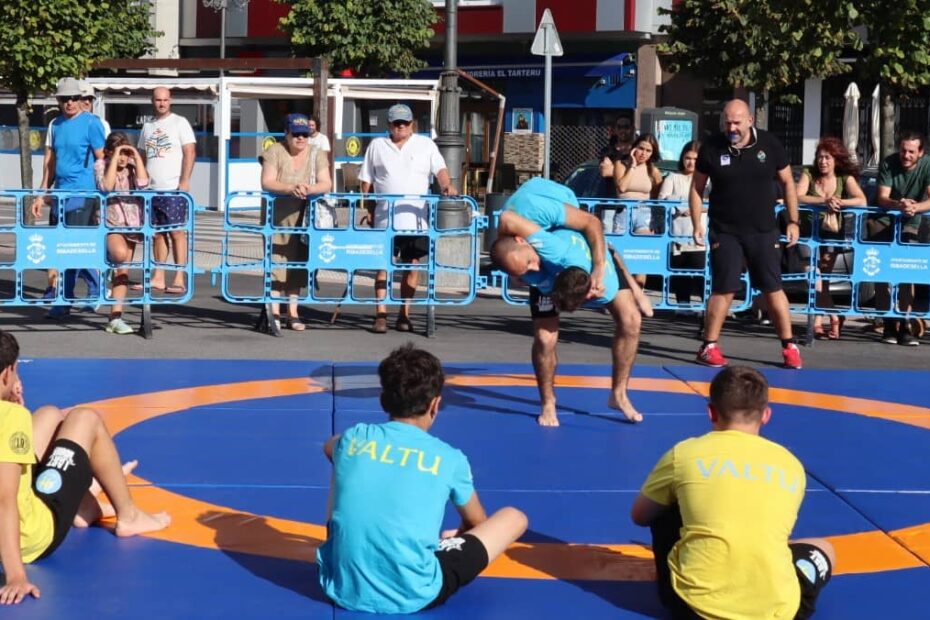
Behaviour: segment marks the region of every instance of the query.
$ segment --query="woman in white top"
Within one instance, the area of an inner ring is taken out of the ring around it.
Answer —
[[[663,200],[681,200],[682,206],[672,207],[671,234],[675,237],[692,238],[693,230],[688,203],[688,198],[700,146],[700,141],[691,141],[684,146],[679,158],[678,172],[670,173],[664,180],[658,192],[658,199]],[[684,269],[704,269],[706,256],[704,247],[695,245],[689,241],[681,240],[673,244],[673,253],[670,264],[673,268]],[[682,276],[672,276],[670,282],[670,289],[675,295],[677,304],[690,304],[692,292],[697,294],[703,300],[704,286],[704,279],[700,277]],[[709,190],[709,183],[705,193]]]

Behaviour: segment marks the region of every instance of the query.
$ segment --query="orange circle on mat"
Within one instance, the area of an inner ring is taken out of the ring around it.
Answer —
[[[222,532],[223,550],[301,561],[314,561],[316,548],[325,538],[326,526],[242,512],[164,490],[132,475],[133,493],[138,503],[146,510],[168,510],[172,515],[172,526],[148,537],[205,548],[219,548],[216,542]],[[602,545],[547,543],[516,543],[483,572],[484,576],[531,579],[607,580],[647,580],[653,578],[652,553],[648,546],[632,544]],[[290,378],[209,385],[113,398],[84,404],[100,411],[113,435],[146,420],[196,407],[246,400],[325,392],[327,387],[308,378]],[[827,537],[837,549],[836,574],[867,573],[921,567],[930,562],[930,522],[885,533],[879,530]],[[930,408],[800,390],[770,388],[771,403],[796,405],[867,416],[930,429]],[[667,379],[633,378],[630,389],[706,396],[710,383]],[[500,375],[447,375],[447,385],[536,387],[533,375],[508,374]],[[566,388],[610,388],[608,377],[560,376],[555,386]]]

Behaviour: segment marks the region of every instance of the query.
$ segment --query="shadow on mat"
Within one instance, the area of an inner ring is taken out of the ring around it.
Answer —
[[[265,518],[246,513],[211,511],[198,515],[197,522],[214,530],[214,540],[217,547],[231,559],[257,577],[298,594],[323,603],[331,604],[320,588],[315,553],[322,540],[301,534],[280,531],[269,525]]]
[[[659,600],[655,582],[655,566],[651,556],[632,555],[601,545],[569,544],[561,540],[529,529],[519,543],[505,552],[509,559],[571,584],[603,599],[619,608],[657,618],[665,617],[665,612]]]

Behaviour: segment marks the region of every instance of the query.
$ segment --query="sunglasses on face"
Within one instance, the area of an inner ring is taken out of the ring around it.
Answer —
[[[309,133],[304,132],[300,132],[298,133],[294,133],[290,134],[295,138],[309,139]]]
[[[82,95],[72,95],[74,96],[58,97],[57,100],[62,103],[67,102],[76,102],[82,99]]]
[[[627,130],[632,129],[632,125],[622,124],[617,124],[619,125],[615,125],[615,128],[619,130]]]
[[[409,121],[395,121],[390,124],[395,127],[405,127],[411,124],[411,122]]]

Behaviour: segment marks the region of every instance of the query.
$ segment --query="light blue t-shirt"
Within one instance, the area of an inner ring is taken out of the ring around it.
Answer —
[[[525,273],[521,278],[528,284],[537,288],[544,294],[550,294],[554,287],[556,276],[565,269],[571,267],[578,267],[590,273],[593,267],[590,248],[583,234],[573,230],[561,228],[549,232],[542,229],[529,237],[528,241],[536,250],[540,258],[541,271]],[[608,249],[605,248],[606,260],[604,279],[605,293],[600,297],[592,299],[585,303],[584,307],[599,307],[611,302],[619,290],[619,277]]]
[[[577,198],[571,189],[561,184],[539,177],[535,177],[522,184],[518,190],[508,198],[504,205],[504,210],[512,210],[522,217],[537,224],[543,229],[550,230],[565,225],[565,204],[578,208],[579,204]]]
[[[436,555],[446,502],[450,499],[456,506],[463,506],[471,499],[474,489],[470,464],[463,453],[413,425],[394,421],[382,424],[358,424],[347,430],[335,445],[333,453],[334,470],[333,509],[328,539],[317,551],[321,586],[328,597],[345,609],[383,613],[410,613],[420,610],[435,599],[442,585],[442,575]]]
[[[95,159],[94,150],[101,149],[105,146],[105,138],[103,124],[97,116],[83,112],[71,118],[60,116],[53,121],[52,145],[55,155],[55,187],[61,189],[86,190],[96,190],[96,184],[93,170]]]

